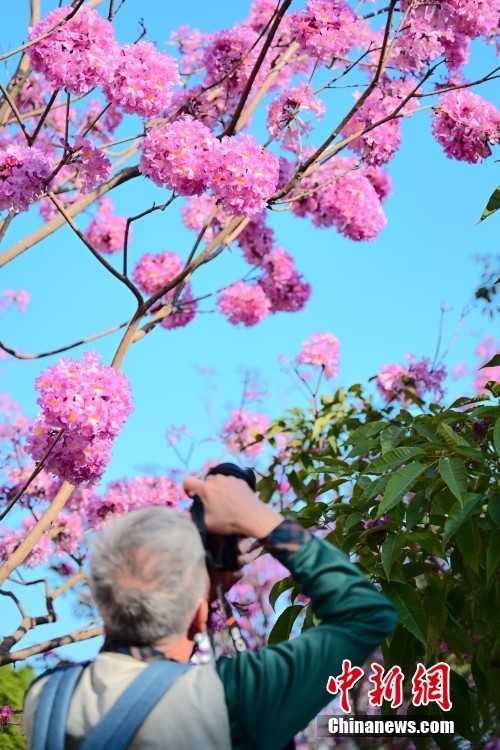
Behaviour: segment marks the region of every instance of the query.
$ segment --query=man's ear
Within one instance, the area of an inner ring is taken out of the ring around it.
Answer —
[[[201,599],[196,610],[188,630],[188,636],[189,640],[194,640],[195,633],[206,633],[209,613],[209,607],[207,599]]]

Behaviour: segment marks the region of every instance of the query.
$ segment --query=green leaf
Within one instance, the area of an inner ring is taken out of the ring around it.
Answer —
[[[400,623],[421,642],[425,644],[427,637],[427,626],[425,613],[416,589],[409,584],[394,582],[382,582],[382,588],[387,597],[393,604],[398,614]]]
[[[413,463],[402,467],[395,472],[389,481],[383,498],[378,508],[376,518],[380,518],[384,513],[394,507],[412,487],[418,478],[427,468],[426,464]]]
[[[346,443],[353,446],[359,439],[364,439],[372,437],[380,433],[383,429],[387,427],[387,421],[383,420],[371,422],[362,425],[352,432]]]
[[[456,498],[462,502],[463,497],[467,490],[467,473],[464,463],[458,458],[444,458],[439,460],[439,472],[441,477]]]
[[[420,490],[412,498],[406,511],[406,525],[407,529],[411,529],[415,524],[419,522],[425,513],[427,501],[425,493],[425,490]]]
[[[391,425],[381,433],[380,438],[381,447],[383,453],[387,453],[391,449],[397,447],[406,434],[406,428],[395,425]]]
[[[292,588],[296,583],[295,579],[291,575],[277,582],[273,585],[269,594],[269,602],[274,611],[277,599],[286,591]]]
[[[293,625],[298,616],[304,608],[304,605],[294,605],[289,606],[281,613],[276,622],[269,635],[268,643],[272,645],[288,639],[290,635]]]
[[[364,490],[360,498],[360,502],[368,501],[372,499],[378,495],[383,493],[385,490],[390,478],[389,476],[383,476],[379,477],[368,485]]]
[[[449,425],[443,422],[439,425],[438,430],[439,434],[444,438],[445,442],[449,449],[467,456],[482,463],[484,460],[483,455],[462,437],[455,432]]]
[[[490,493],[488,504],[488,510],[491,517],[497,527],[500,527],[500,492],[495,491]]]
[[[484,368],[500,366],[500,353],[498,353],[493,356],[491,360],[484,364],[479,368],[477,369],[484,369]]]
[[[500,417],[498,418],[497,418],[493,432],[493,441],[495,449],[498,455],[500,456]]]
[[[500,531],[497,531],[493,536],[488,546],[486,558],[487,580],[487,586],[489,586],[495,573],[498,574],[500,567]]]
[[[359,523],[363,517],[364,516],[360,513],[355,512],[350,514],[349,514],[346,520],[345,525],[345,529],[348,530]]]
[[[467,519],[482,505],[483,497],[481,494],[471,493],[466,496],[465,502],[463,504],[459,501],[454,504],[445,523],[443,537],[443,543],[445,547],[450,539]]]
[[[485,208],[478,222],[478,224],[494,213],[500,208],[500,186],[498,186],[491,195]]]
[[[365,474],[375,474],[384,472],[392,469],[415,458],[417,456],[424,454],[425,452],[422,448],[414,447],[398,447],[390,450],[378,457],[368,465],[364,471]]]
[[[482,549],[482,542],[477,523],[478,520],[476,516],[472,516],[464,523],[460,527],[456,533],[456,538],[459,548],[462,553],[463,557],[471,569],[477,574],[479,571],[479,560]]]
[[[381,554],[382,564],[387,578],[389,581],[392,567],[402,548],[406,542],[406,538],[404,534],[389,534],[386,538],[383,544]]]

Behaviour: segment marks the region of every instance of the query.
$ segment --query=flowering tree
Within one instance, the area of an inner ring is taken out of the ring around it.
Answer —
[[[254,0],[244,21],[210,35],[184,26],[172,35],[176,56],[162,52],[143,37],[120,45],[114,34],[116,3],[78,0],[41,18],[38,0],[30,0],[31,23],[26,42],[0,57],[18,60],[13,77],[0,85],[0,213],[1,267],[65,228],[130,295],[134,305],[111,363],[105,365],[95,352],[51,364],[36,381],[41,412],[33,424],[6,398],[4,402],[1,521],[9,514],[16,519],[0,540],[0,584],[22,566],[50,565],[52,576],[44,580],[47,612],[30,618],[21,601],[8,587],[0,592],[16,603],[23,625],[0,644],[0,663],[6,663],[101,632],[96,621],[53,641],[17,649],[24,633],[56,619],[55,601],[73,587],[84,607],[90,607],[84,587],[85,530],[98,528],[105,518],[148,503],[182,504],[180,488],[172,477],[137,477],[112,483],[103,495],[95,488],[109,460],[114,440],[132,408],[130,388],[121,368],[130,346],[159,327],[168,330],[192,324],[209,296],[231,325],[255,326],[267,315],[303,310],[312,291],[291,257],[278,243],[268,221],[269,212],[287,210],[321,228],[331,228],[355,242],[373,240],[385,227],[384,201],[393,187],[385,168],[400,147],[402,119],[432,108],[432,135],[448,157],[474,164],[488,157],[500,137],[500,112],[477,92],[480,84],[498,77],[498,66],[470,82],[463,75],[472,41],[495,44],[500,10],[500,0],[392,0],[365,6],[324,0]],[[131,267],[132,225],[157,212],[174,213],[178,206],[182,223],[196,235],[189,248],[142,254]],[[429,388],[439,396],[441,373],[425,362],[411,362],[381,371],[377,385],[384,398],[420,399]],[[193,291],[200,267],[222,261],[230,247],[238,247],[248,269],[224,288]],[[259,444],[248,446],[256,434],[267,434],[268,421],[240,408],[222,429],[227,444],[258,453]],[[131,180],[146,180],[157,188],[155,202],[126,217],[116,210],[110,193]],[[332,334],[321,334],[305,347],[297,364],[321,366],[327,378],[338,370],[338,349]],[[56,355],[108,334],[110,329],[49,352],[21,353],[14,342],[1,342],[2,351],[20,359]],[[356,95],[340,116],[324,95],[345,85],[356,87]],[[9,234],[27,211],[40,215],[39,227],[8,245]],[[25,291],[5,290],[1,305],[26,305]],[[320,138],[314,128],[320,118],[328,125]],[[252,125],[262,110],[266,128]]]

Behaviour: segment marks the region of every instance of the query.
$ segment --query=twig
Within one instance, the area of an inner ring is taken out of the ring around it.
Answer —
[[[233,135],[239,118],[242,112],[256,78],[278,28],[282,20],[292,1],[293,0],[284,0],[283,4],[276,14],[275,18],[267,35],[264,43],[247,81],[234,112],[229,123],[225,129],[223,135]]]
[[[137,288],[129,279],[114,268],[94,247],[85,235],[79,228],[61,203],[51,191],[48,196],[51,201],[64,218],[74,232],[87,247],[98,261],[116,278],[129,288],[136,298],[139,306],[143,303],[143,297]]]
[[[72,633],[50,639],[42,643],[0,656],[0,666],[24,660],[29,657],[73,643],[84,641],[99,636],[103,634],[103,627],[100,626],[86,630],[78,629]]]
[[[0,56],[0,62],[27,49],[41,41],[49,36],[55,31],[62,26],[72,18],[83,4],[85,0],[79,0],[74,6],[69,14],[48,31],[32,40],[23,44],[11,51]]]
[[[64,352],[86,343],[106,336],[123,328],[128,324],[125,322],[109,328],[95,334],[90,335],[70,344],[66,345],[47,351],[39,353],[25,353],[16,351],[0,341],[0,349],[6,352],[17,359],[24,360],[31,360],[43,358]]]
[[[24,493],[31,483],[42,470],[50,454],[53,450],[64,432],[64,429],[59,429],[57,433],[44,454],[41,460],[30,475],[20,490],[16,494],[13,499],[9,502],[4,510],[0,514],[0,522],[6,516]]]
[[[0,90],[3,94],[11,109],[16,119],[22,130],[29,145],[31,145],[30,140],[30,136],[26,128],[22,118],[13,99],[11,97],[7,89],[0,83]]]
[[[79,214],[100,197],[119,185],[123,184],[129,180],[139,176],[139,172],[138,167],[129,167],[123,169],[120,173],[116,174],[92,191],[88,193],[70,206],[67,210],[68,215],[73,217]],[[7,263],[47,237],[64,225],[65,221],[63,216],[59,215],[19,241],[0,254],[0,268]]]

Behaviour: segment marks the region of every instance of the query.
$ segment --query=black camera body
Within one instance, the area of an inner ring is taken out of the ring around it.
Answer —
[[[204,518],[204,509],[203,504],[199,497],[195,495],[190,511],[192,519],[199,531],[210,564],[220,571],[234,571],[238,569],[237,559],[238,555],[238,535],[221,536],[209,533],[206,528]],[[254,492],[256,488],[255,472],[251,469],[243,469],[232,463],[220,463],[213,467],[207,472],[207,476],[219,474],[226,476],[232,476],[244,480]]]

